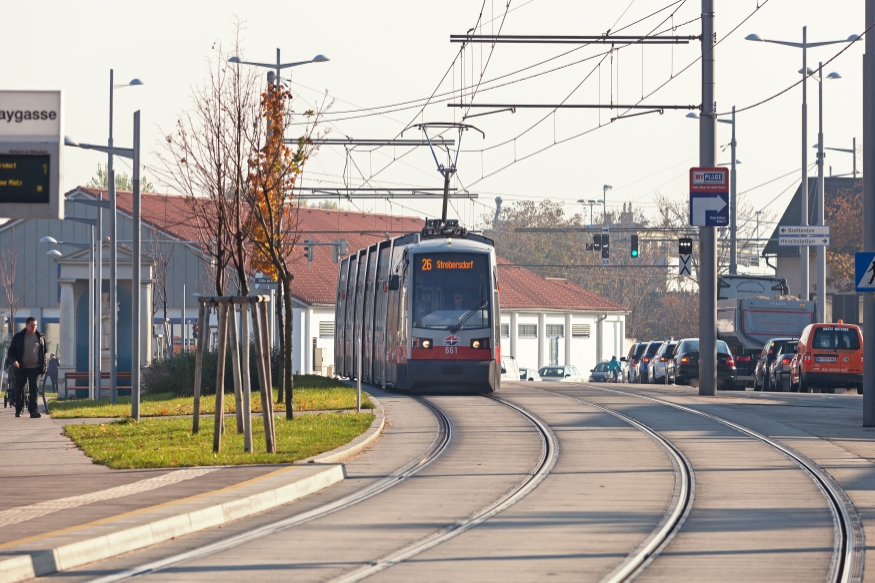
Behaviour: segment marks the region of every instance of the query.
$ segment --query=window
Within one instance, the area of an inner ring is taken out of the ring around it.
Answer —
[[[537,338],[537,324],[518,324],[518,333],[519,337]]]
[[[334,321],[319,321],[319,338],[329,338],[334,336]]]
[[[500,324],[500,334],[502,338],[509,338],[510,335],[509,330],[509,324],[505,323],[501,323],[503,324]]]
[[[546,324],[546,335],[549,337],[553,336],[560,337],[564,337],[564,325],[560,324]]]
[[[590,337],[590,324],[572,324],[572,337]]]

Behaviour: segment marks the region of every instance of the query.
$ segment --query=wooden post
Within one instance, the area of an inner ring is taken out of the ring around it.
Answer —
[[[232,354],[232,368],[235,398],[236,423],[238,435],[243,433],[242,409],[241,394],[241,377],[240,354],[240,344],[238,340],[238,331],[237,306],[233,302],[229,304],[229,318],[228,322],[229,330],[229,340],[231,344]]]
[[[214,453],[219,453],[221,444],[221,435],[223,430],[224,420],[224,393],[225,361],[227,345],[227,314],[230,303],[226,301],[220,301],[218,305],[218,345],[217,350],[218,356],[216,382],[215,417],[214,428],[214,438],[213,449]]]
[[[265,374],[268,388],[272,389],[272,375],[270,361],[269,321],[270,315],[268,309],[268,303],[265,301],[258,304],[264,324],[261,328]],[[275,419],[272,400],[272,390],[268,391],[271,397],[270,410],[270,423],[271,441],[274,447],[272,453],[276,453],[275,440]]]
[[[250,338],[250,304],[246,302],[241,304],[241,339],[240,337],[243,359],[241,364],[242,390],[242,414],[244,442],[244,452],[252,454],[251,403],[250,362],[249,340]]]
[[[200,404],[204,342],[203,333],[201,332],[197,340],[196,349],[196,360],[195,375],[193,391],[194,400],[193,419],[192,433],[197,434],[199,430]],[[205,318],[208,325],[210,305],[204,302],[199,304],[198,317],[198,324],[200,332],[204,330]],[[172,334],[165,331],[165,336],[170,336],[169,340],[171,349],[173,349]]]
[[[252,300],[257,304],[253,308],[253,333],[255,338],[256,364],[262,402],[262,407],[266,445],[266,451],[269,453],[275,453],[275,446],[273,443],[273,433],[271,430],[271,418],[272,414],[270,405],[272,398],[272,392],[267,385],[267,376],[265,370],[265,363],[263,351],[263,344],[259,341],[262,337],[261,330],[264,324],[260,320],[260,312],[258,305],[259,298],[257,296]]]

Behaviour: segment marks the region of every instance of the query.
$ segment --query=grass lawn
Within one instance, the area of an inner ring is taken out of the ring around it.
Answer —
[[[310,375],[295,378],[294,399],[293,410],[300,411],[354,409],[356,396],[355,389],[332,379]],[[108,398],[95,401],[86,399],[60,400],[55,401],[50,405],[51,417],[62,418],[130,417],[130,397],[118,397],[116,405],[111,405]],[[140,411],[142,417],[188,415],[193,414],[193,397],[176,397],[171,394],[149,394],[141,396]],[[206,395],[201,398],[201,414],[212,414],[215,410],[215,395]],[[227,413],[236,412],[234,395],[226,393],[224,399],[224,408]],[[261,397],[259,392],[252,392],[252,412],[261,412]],[[285,403],[276,403],[278,391],[273,389],[274,411],[285,411]],[[375,407],[364,392],[362,398],[362,407],[368,409]]]
[[[275,428],[278,454],[265,454],[264,430],[261,418],[253,418],[253,454],[243,454],[243,434],[237,434],[234,422],[226,423],[226,432],[222,439],[222,450],[217,456],[212,453],[213,423],[202,423],[200,434],[191,435],[191,419],[146,419],[138,422],[128,419],[106,424],[67,425],[65,432],[94,462],[116,469],[154,468],[275,463],[289,463],[328,451],[349,442],[368,429],[375,416],[371,413],[325,413],[299,416],[291,422],[281,417],[276,419]]]

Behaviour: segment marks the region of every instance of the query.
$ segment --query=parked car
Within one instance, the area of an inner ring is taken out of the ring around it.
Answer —
[[[699,365],[699,338],[687,338],[679,341],[674,351],[672,359],[666,362],[670,382],[678,384],[689,384],[698,383]],[[739,388],[736,384],[736,371],[734,359],[726,342],[721,340],[717,340],[717,388],[723,390],[731,390]]]
[[[638,363],[639,373],[639,381],[637,382],[644,383],[649,382],[650,365],[655,355],[664,343],[661,341],[651,341],[647,346]]]
[[[768,377],[769,381],[767,390],[782,392],[786,392],[790,391],[790,380],[789,375],[791,362],[796,352],[798,341],[793,340],[786,342],[781,352],[771,364]]]
[[[585,379],[576,367],[569,365],[561,366],[546,366],[541,368],[538,372],[543,381],[579,382],[584,382]]]
[[[611,382],[613,379],[613,375],[609,368],[609,361],[603,361],[596,364],[595,368],[591,369],[589,379],[590,382]]]
[[[863,338],[859,327],[851,324],[845,324],[840,320],[834,324],[810,324],[805,327],[798,342],[797,351],[790,364],[790,375],[791,391],[809,392],[814,388],[820,388],[822,392],[834,393],[836,387],[855,388],[862,395],[863,351]]]
[[[649,343],[647,342],[635,342],[630,348],[626,357],[622,357],[623,367],[622,376],[624,381],[630,383],[635,383],[640,382],[638,367],[639,360],[645,351]]]
[[[796,342],[797,338],[787,337],[779,337],[768,340],[765,344],[759,355],[754,372],[754,390],[757,391],[763,390],[767,391],[771,390],[768,385],[770,381],[769,372],[772,364],[781,353],[788,342]]]
[[[657,352],[654,355],[649,367],[648,383],[665,382],[667,377],[666,372],[666,364],[671,358],[673,352],[678,343],[676,342],[664,342]]]
[[[518,364],[513,356],[502,356],[501,361],[501,380],[504,381],[506,380],[511,381],[520,379]]]
[[[535,381],[543,381],[539,374],[538,371],[533,368],[527,367],[520,367],[519,370],[519,376],[520,380]]]

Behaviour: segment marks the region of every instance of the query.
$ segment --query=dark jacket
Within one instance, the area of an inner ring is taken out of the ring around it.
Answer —
[[[24,344],[24,339],[26,332],[25,328],[14,335],[11,342],[8,353],[8,361],[11,363],[17,361],[22,367]],[[45,341],[45,337],[38,329],[36,333],[39,339],[39,353],[38,358],[40,365],[40,374],[45,374],[47,366],[46,358],[47,354]]]

